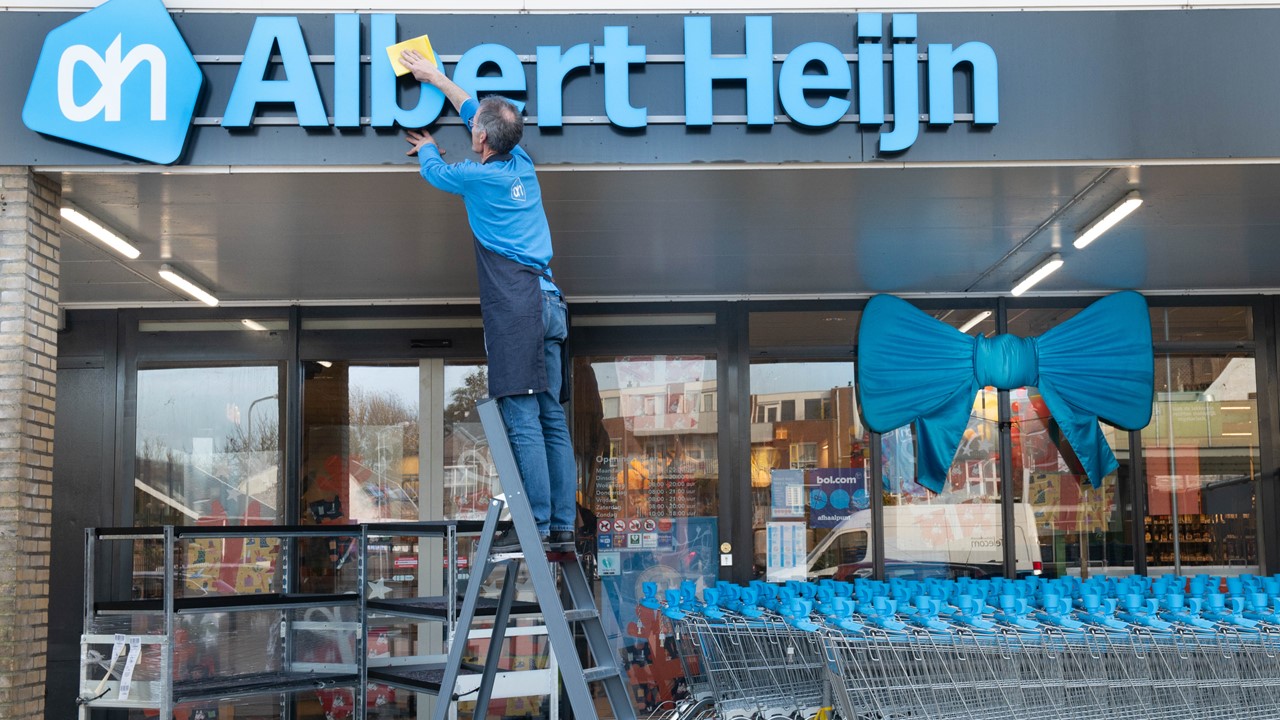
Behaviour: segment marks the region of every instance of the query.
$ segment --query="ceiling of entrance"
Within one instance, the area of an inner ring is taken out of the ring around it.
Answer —
[[[1198,165],[1194,166],[975,168],[802,168],[607,170],[543,168],[540,177],[557,253],[552,268],[569,297],[580,300],[752,297],[827,297],[889,292],[901,294],[1003,294],[1051,252],[1061,252],[1066,266],[1035,289],[1037,293],[1098,292],[1127,288],[1156,292],[1280,289],[1280,165]],[[143,252],[137,261],[120,260],[65,222],[61,272],[62,303],[71,306],[125,306],[188,301],[159,280],[157,269],[168,262],[229,303],[435,302],[476,297],[471,241],[461,200],[432,189],[410,171],[399,172],[234,174],[62,173],[64,197],[128,236]],[[1071,246],[1076,232],[1134,188],[1146,203],[1124,222],[1082,251]]]

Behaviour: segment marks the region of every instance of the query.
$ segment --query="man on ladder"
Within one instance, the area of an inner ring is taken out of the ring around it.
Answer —
[[[562,401],[567,401],[565,350],[567,324],[565,300],[551,277],[552,242],[533,162],[518,144],[523,134],[523,119],[519,110],[507,99],[491,95],[479,103],[446,76],[432,61],[409,49],[399,59],[418,81],[431,84],[442,91],[470,129],[472,150],[480,155],[480,162],[445,163],[432,135],[424,129],[408,131],[406,140],[414,146],[407,154],[419,156],[421,175],[434,187],[463,197],[474,239],[488,366],[489,395],[498,401],[543,546],[554,553],[573,551],[577,484],[576,467]],[[497,535],[491,548],[495,554],[520,552],[520,545],[513,528]]]

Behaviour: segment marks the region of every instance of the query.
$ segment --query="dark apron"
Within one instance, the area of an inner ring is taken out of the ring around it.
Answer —
[[[513,395],[532,394],[548,391],[547,375],[544,358],[544,329],[542,311],[541,271],[504,257],[485,248],[476,240],[475,245],[486,352],[488,359],[488,387],[490,397],[496,398]],[[562,382],[562,396],[566,387]]]

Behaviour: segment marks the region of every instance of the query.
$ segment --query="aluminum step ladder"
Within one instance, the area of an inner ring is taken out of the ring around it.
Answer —
[[[449,649],[433,720],[446,720],[452,702],[471,699],[470,693],[460,698],[455,688],[459,674],[479,672],[482,678],[474,696],[478,720],[486,715],[490,697],[515,594],[519,562],[523,560],[532,581],[574,720],[597,720],[598,716],[590,688],[594,683],[602,686],[615,720],[636,720],[636,713],[618,654],[608,641],[590,586],[576,551],[545,553],[497,403],[489,399],[477,407],[506,499],[492,499],[474,557],[483,559],[467,586]],[[481,587],[491,572],[501,568],[505,571],[486,661],[482,668],[462,662],[468,633],[475,616]],[[494,556],[489,551],[504,507],[508,507],[523,552],[519,554]],[[584,667],[575,644],[575,627],[583,631],[592,665]],[[555,567],[562,574],[565,605],[556,584]]]

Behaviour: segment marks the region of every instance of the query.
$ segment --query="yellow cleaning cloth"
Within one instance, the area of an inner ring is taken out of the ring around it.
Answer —
[[[438,66],[439,62],[433,50],[427,34],[422,36],[403,41],[386,48],[389,59],[397,77],[403,76],[411,71],[400,63],[400,56],[403,50],[414,50]]]

